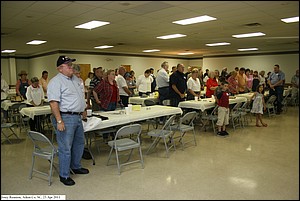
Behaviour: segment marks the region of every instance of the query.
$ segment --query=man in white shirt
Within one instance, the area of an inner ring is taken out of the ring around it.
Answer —
[[[153,82],[153,78],[150,75],[151,73],[149,69],[147,69],[144,73],[144,75],[141,75],[138,77],[136,85],[139,92],[139,96],[143,97],[141,96],[145,95],[149,95],[151,91],[151,83]]]
[[[159,71],[157,75],[156,80],[157,85],[159,94],[159,104],[163,105],[162,104],[163,100],[169,99],[169,73],[168,75],[167,71],[169,67],[169,66],[168,62],[164,61],[161,65],[161,69]]]
[[[122,66],[120,66],[118,72],[118,76],[116,76],[116,81],[119,89],[119,93],[121,101],[121,105],[125,106],[123,107],[128,107],[129,96],[131,95],[131,91],[128,88],[127,83],[124,77],[124,76],[126,72],[125,68]]]

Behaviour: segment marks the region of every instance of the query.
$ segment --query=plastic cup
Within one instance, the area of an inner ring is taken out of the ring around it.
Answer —
[[[195,101],[198,101],[198,96],[196,96],[194,97]]]
[[[92,116],[92,109],[87,109],[87,115],[88,117]]]

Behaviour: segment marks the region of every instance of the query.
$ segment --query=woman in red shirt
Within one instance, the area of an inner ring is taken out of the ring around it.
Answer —
[[[105,77],[97,84],[93,91],[93,94],[95,98],[97,104],[105,111],[112,111],[116,109],[117,102],[120,100],[119,91],[117,84],[115,80],[115,74],[114,70],[108,70]],[[99,99],[97,94],[100,94],[100,101]]]
[[[218,81],[216,80],[216,76],[215,72],[210,72],[209,75],[210,78],[207,80],[206,85],[207,89],[206,87],[206,98],[211,98],[212,94],[213,96],[216,89],[218,86]]]

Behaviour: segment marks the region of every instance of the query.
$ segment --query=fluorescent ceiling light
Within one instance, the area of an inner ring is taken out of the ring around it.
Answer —
[[[93,48],[102,49],[111,48],[115,46],[104,45],[102,46],[98,46]]]
[[[190,55],[195,54],[191,52],[187,52],[185,53],[178,53],[178,55]]]
[[[244,34],[232,35],[232,37],[238,38],[253,37],[260,36],[264,36],[265,34],[261,32],[257,32],[255,33],[250,33]]]
[[[240,51],[254,51],[259,49],[257,48],[243,48],[245,49],[242,48],[237,50]]]
[[[299,16],[296,17],[286,18],[280,20],[286,23],[299,22]]]
[[[4,53],[12,53],[17,51],[15,50],[4,50],[0,52]]]
[[[205,15],[203,16],[202,16],[191,18],[186,19],[172,22],[173,23],[183,25],[187,25],[197,23],[209,21],[216,20],[216,18]]]
[[[219,42],[221,43],[216,43],[206,44],[206,46],[218,46],[229,45],[232,43],[224,42]]]
[[[90,30],[91,29],[95,28],[109,24],[110,24],[109,22],[97,21],[92,21],[79,25],[75,26],[75,28],[88,29]]]
[[[184,37],[187,35],[179,34],[171,34],[173,35],[170,35],[160,36],[156,38],[163,39],[170,39],[175,38]]]
[[[143,50],[143,52],[156,52],[161,51],[157,49],[153,49],[151,50]]]
[[[48,42],[46,41],[38,40],[35,40],[28,42],[25,44],[32,45],[38,45]]]

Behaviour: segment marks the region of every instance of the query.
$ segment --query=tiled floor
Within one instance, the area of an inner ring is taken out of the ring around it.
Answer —
[[[179,146],[176,151],[171,151],[170,158],[166,158],[162,143],[154,153],[148,155],[144,154],[145,168],[141,170],[141,165],[137,163],[132,165],[126,166],[122,169],[122,174],[118,175],[116,165],[106,166],[109,148],[104,144],[100,146],[100,154],[94,146],[94,151],[97,164],[93,166],[91,160],[82,160],[82,165],[90,170],[90,174],[72,176],[77,185],[69,187],[62,184],[59,180],[57,172],[54,171],[53,182],[50,187],[43,176],[35,175],[32,180],[28,179],[29,170],[31,163],[32,144],[24,132],[19,135],[25,140],[20,143],[1,145],[1,194],[56,195],[66,195],[67,199],[77,200],[94,199],[100,200],[105,199],[117,200],[122,199],[134,199],[138,200],[147,199],[187,199],[206,200],[210,199],[245,200],[299,200],[299,107],[289,107],[287,113],[270,118],[264,117],[268,127],[255,127],[254,118],[246,128],[228,129],[230,136],[226,138],[217,137],[209,130],[205,132],[196,127],[197,146],[191,146],[182,151]],[[151,141],[147,136],[143,136],[143,152],[145,152]],[[47,168],[48,163],[44,161],[39,161],[38,168]]]

